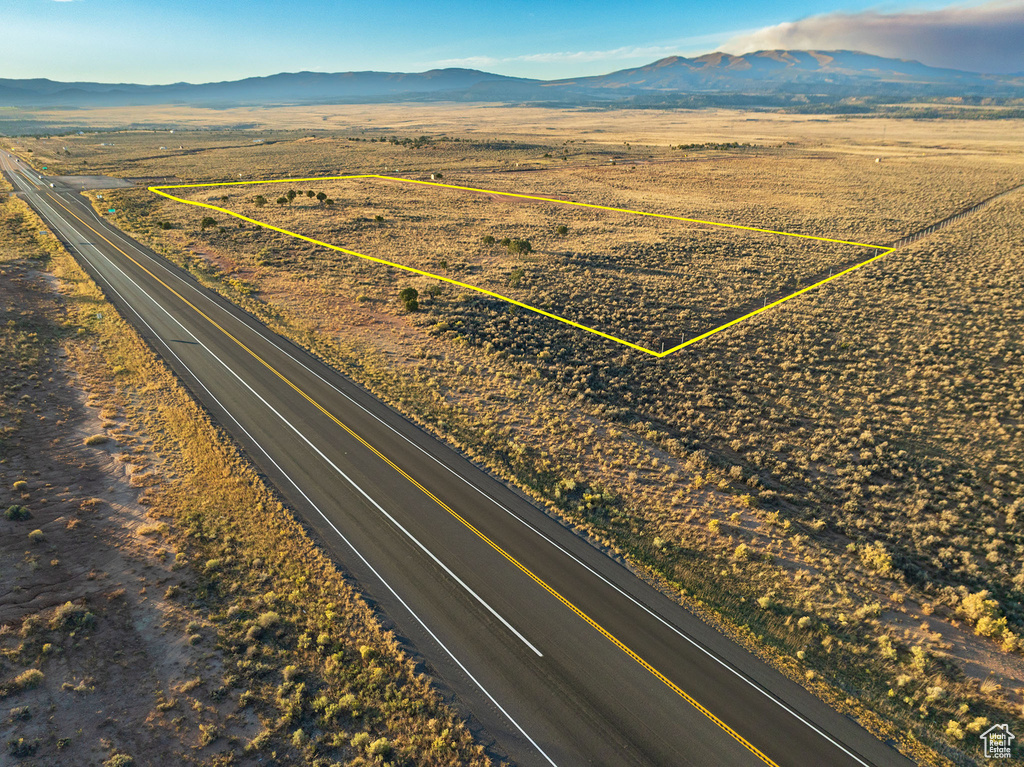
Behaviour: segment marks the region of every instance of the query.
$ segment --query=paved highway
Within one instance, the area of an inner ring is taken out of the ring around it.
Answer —
[[[353,384],[99,218],[77,192],[58,179],[45,177],[3,152],[0,163],[9,180],[101,286],[107,296],[269,478],[394,625],[471,714],[481,740],[519,765],[780,765],[817,766],[911,765],[910,761],[725,638],[517,494]]]

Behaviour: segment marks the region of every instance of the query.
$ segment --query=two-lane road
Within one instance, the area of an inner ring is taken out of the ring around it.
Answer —
[[[191,277],[100,219],[77,193],[2,153],[0,163],[9,179],[203,405],[238,442],[386,614],[495,741],[495,748],[521,765],[910,765],[909,761],[716,632],[463,457],[418,428],[341,375],[198,284]]]

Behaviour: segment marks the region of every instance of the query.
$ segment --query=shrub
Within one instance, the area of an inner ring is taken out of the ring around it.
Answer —
[[[95,434],[88,437],[83,441],[85,445],[93,446],[97,445],[104,444],[109,441],[109,437],[103,434]]]
[[[12,505],[5,511],[5,519],[12,521],[20,521],[29,519],[31,516],[30,510],[25,507],[18,505]]]
[[[68,631],[83,627],[88,627],[94,624],[96,620],[95,615],[83,607],[68,601],[56,609],[49,622],[50,629],[57,631]]]
[[[351,746],[355,748],[360,749],[370,743],[371,737],[369,733],[365,732],[359,732],[350,741]]]
[[[510,253],[514,255],[525,255],[531,253],[533,250],[532,244],[528,240],[516,239],[511,239],[506,246]]]
[[[990,720],[986,717],[976,717],[966,727],[967,731],[973,734],[977,734],[981,732],[990,725]]]
[[[134,759],[127,754],[120,752],[115,752],[103,762],[103,767],[132,767],[134,764]]]
[[[35,529],[28,533],[28,537],[32,542],[36,543],[40,543],[45,540],[45,535],[41,529]]]
[[[266,611],[259,615],[256,620],[258,626],[264,629],[269,628],[275,625],[280,621],[280,617],[278,613],[273,611]]]
[[[860,553],[860,557],[864,564],[875,573],[884,577],[890,577],[893,573],[893,569],[891,555],[883,544],[879,541],[876,541],[871,545],[861,548]]]
[[[12,486],[15,491],[22,491],[27,490],[28,486],[27,481],[23,480],[19,480],[14,482]]]
[[[13,679],[13,688],[20,690],[32,689],[40,685],[45,677],[39,669],[28,669],[17,676]]]
[[[399,296],[400,300],[403,302],[405,309],[409,312],[414,312],[418,311],[418,292],[415,288],[407,287],[400,291]]]
[[[990,593],[987,589],[979,592],[968,595],[962,599],[960,607],[961,612],[972,622],[976,623],[985,618],[994,618],[998,616],[999,610],[999,606],[997,601],[990,598]]]
[[[919,645],[916,645],[911,648],[911,656],[912,654],[911,665],[914,670],[921,674],[925,673],[928,667],[929,661],[929,657],[927,651]]]
[[[10,755],[19,758],[29,757],[35,754],[39,746],[39,740],[29,741],[22,737],[8,740],[8,751]]]

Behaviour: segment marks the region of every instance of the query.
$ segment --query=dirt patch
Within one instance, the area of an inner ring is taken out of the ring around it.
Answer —
[[[219,652],[211,650],[211,632],[200,618],[172,598],[192,571],[174,568],[175,552],[164,543],[161,523],[151,518],[145,499],[151,487],[163,481],[159,465],[121,415],[107,403],[103,382],[77,375],[61,348],[63,310],[52,286],[28,261],[0,258],[0,322],[6,323],[5,360],[18,361],[3,370],[3,431],[0,472],[0,580],[7,586],[0,598],[0,691],[6,715],[0,720],[1,761],[21,756],[20,764],[97,765],[117,752],[132,755],[136,764],[208,764],[230,741],[249,740],[258,732],[258,722],[228,694],[212,702],[206,693],[219,686]]]

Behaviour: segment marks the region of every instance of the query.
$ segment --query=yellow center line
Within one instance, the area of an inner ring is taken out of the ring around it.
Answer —
[[[608,631],[462,516],[450,507],[335,416],[279,371],[226,329],[125,251],[112,242],[69,209],[50,195],[45,195],[131,261],[246,352],[319,411],[372,452],[499,554],[602,635],[666,686],[721,729],[766,765],[773,767],[779,766],[727,724]]]
[[[214,210],[267,229],[333,250],[478,292],[659,358],[667,356],[769,310],[888,255],[894,249],[876,245],[781,231],[580,202],[435,182],[374,174],[230,182],[214,182],[157,186],[149,187],[148,191],[176,202]],[[666,350],[657,351],[492,291],[415,268],[360,253],[321,241],[257,220],[218,206],[177,197],[161,190],[308,182],[352,179],[373,179],[423,185],[588,208],[711,226],[875,249],[882,252],[835,275],[824,279]]]

